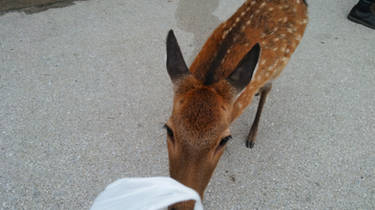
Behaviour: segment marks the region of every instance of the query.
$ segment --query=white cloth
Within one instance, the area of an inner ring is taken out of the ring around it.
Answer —
[[[197,192],[190,188],[189,188],[173,179],[169,177],[152,177],[150,178],[128,178],[120,179],[108,185],[104,191],[100,193],[92,205],[91,210],[156,210],[165,208],[175,203],[190,200],[196,200],[194,210],[204,210],[199,196]]]

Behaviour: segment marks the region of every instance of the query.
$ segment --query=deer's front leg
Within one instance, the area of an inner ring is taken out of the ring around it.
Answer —
[[[250,130],[246,141],[246,146],[249,148],[253,148],[255,143],[258,127],[260,118],[266,98],[268,94],[272,88],[272,83],[268,83],[262,87],[259,92],[260,96],[260,98],[257,110],[256,115]]]

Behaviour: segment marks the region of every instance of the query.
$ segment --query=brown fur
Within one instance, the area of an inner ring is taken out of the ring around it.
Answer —
[[[307,8],[302,0],[248,0],[240,7],[234,15],[216,29],[207,41],[190,67],[191,74],[174,83],[175,91],[173,111],[167,125],[174,133],[173,140],[169,139],[168,144],[170,171],[171,176],[184,184],[197,190],[202,196],[224,148],[218,146],[222,138],[230,134],[229,127],[232,121],[237,118],[250,103],[255,93],[262,87],[278,76],[287,63],[302,37],[307,23]],[[247,86],[240,95],[236,95],[232,87],[225,79],[230,75],[237,65],[256,43],[260,43],[261,53],[256,72]],[[178,209],[191,209],[191,207],[184,207],[177,205]]]

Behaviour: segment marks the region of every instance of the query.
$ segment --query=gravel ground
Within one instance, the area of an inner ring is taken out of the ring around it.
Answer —
[[[165,39],[168,29],[173,28],[188,62],[192,60],[213,29],[235,11],[243,1],[208,0],[204,1],[146,0],[91,0],[77,2],[71,6],[32,14],[10,13],[0,16],[0,209],[88,209],[97,195],[110,183],[122,177],[168,175],[168,165],[165,132],[162,127],[171,112],[172,96],[171,84],[165,68]],[[233,140],[229,144],[206,191],[204,202],[205,209],[375,209],[375,58],[375,31],[348,21],[346,16],[356,1],[317,0],[309,2],[310,22],[301,44],[283,73],[274,85],[265,107],[255,148],[251,150],[245,147],[244,141],[255,113],[256,101],[232,126]]]

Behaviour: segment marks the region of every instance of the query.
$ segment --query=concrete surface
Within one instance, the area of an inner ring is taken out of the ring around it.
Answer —
[[[136,0],[89,0],[68,7],[48,10],[37,14],[10,13],[0,16],[0,172],[0,209],[88,209],[96,196],[107,185],[120,177],[168,175],[168,167],[165,131],[161,128],[171,112],[172,93],[171,86],[165,67],[165,37],[170,28],[174,28],[186,58],[190,62],[206,38],[217,25],[235,11],[242,1],[211,0],[201,4],[198,0],[179,2],[175,0],[140,1]],[[310,2],[310,23],[300,46],[280,78],[274,82],[274,88],[265,107],[255,148],[250,150],[243,145],[255,112],[255,102],[232,126],[233,138],[223,156],[207,189],[204,204],[207,210],[223,209],[375,209],[375,58],[375,31],[348,21],[345,16],[357,1],[317,0]]]

